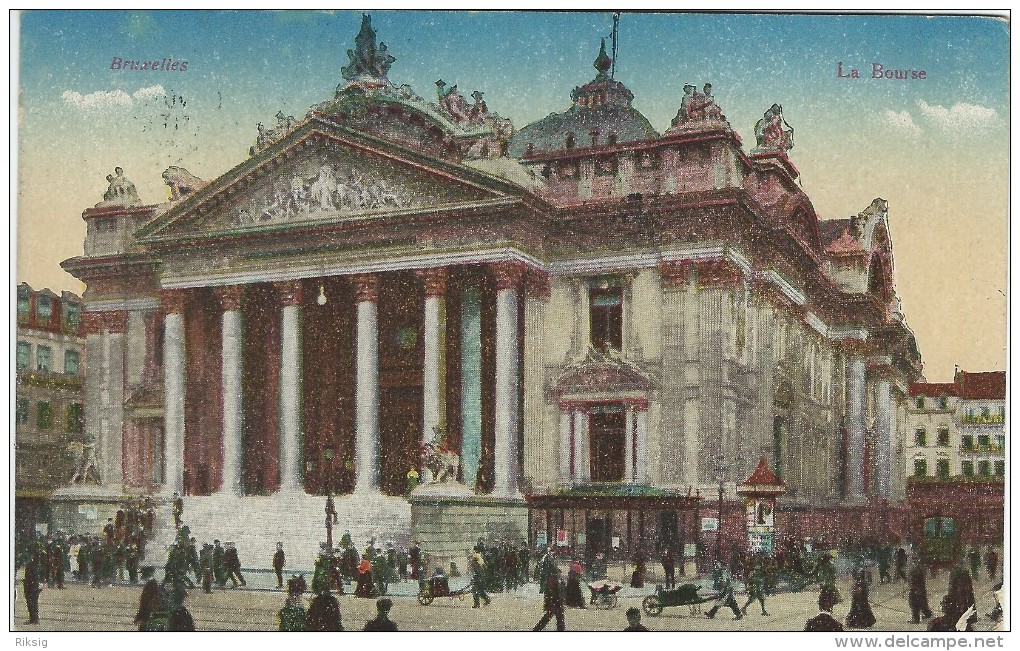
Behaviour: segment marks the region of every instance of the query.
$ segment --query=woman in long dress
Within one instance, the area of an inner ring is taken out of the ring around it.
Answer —
[[[586,608],[585,599],[581,592],[581,582],[582,566],[578,561],[571,564],[568,575],[565,592],[565,602],[566,606],[574,608]]]
[[[877,622],[869,602],[869,591],[866,570],[862,568],[856,575],[852,591],[852,599],[850,611],[846,619],[847,628],[860,629],[871,628]]]

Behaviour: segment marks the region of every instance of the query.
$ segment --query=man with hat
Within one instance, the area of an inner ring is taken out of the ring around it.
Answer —
[[[392,601],[387,598],[382,598],[377,601],[377,618],[367,621],[363,630],[366,632],[398,632],[397,626],[393,621],[389,620],[388,615],[392,607]]]
[[[827,585],[822,585],[820,593],[818,603],[820,611],[818,615],[808,620],[804,630],[807,632],[840,632],[845,631],[841,623],[832,616],[832,609],[839,600],[839,594],[834,587]]]
[[[224,561],[227,573],[227,577],[233,582],[235,588],[239,581],[241,586],[245,586],[246,582],[244,578],[241,574],[241,566],[235,544],[227,541],[224,553]]]
[[[215,579],[220,588],[224,588],[226,583],[227,577],[225,562],[225,551],[218,539],[214,541],[214,546],[212,554],[212,566]]]
[[[532,630],[537,631],[543,630],[552,617],[556,616],[556,631],[565,631],[563,588],[558,567],[552,562],[546,572],[544,590],[544,615]]]
[[[469,568],[471,575],[471,581],[470,585],[473,598],[473,608],[480,608],[480,600],[484,600],[487,607],[492,602],[490,597],[486,592],[484,584],[484,561],[482,556],[478,551],[473,551],[470,556]]]
[[[285,555],[282,542],[278,542],[276,546],[276,550],[273,557],[273,566],[277,579],[277,588],[283,588],[283,569],[285,561]]]
[[[641,624],[641,610],[635,607],[631,607],[626,611],[626,615],[628,622],[628,626],[624,629],[624,632],[648,632],[647,628]]]

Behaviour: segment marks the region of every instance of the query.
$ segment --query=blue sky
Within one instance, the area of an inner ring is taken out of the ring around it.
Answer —
[[[749,148],[753,124],[774,101],[797,132],[791,157],[802,173],[801,181],[822,218],[845,217],[864,209],[877,195],[890,201],[899,294],[935,378],[951,374],[953,362],[975,371],[1003,367],[1008,171],[1008,25],[1000,19],[967,17],[624,13],[621,19],[616,77],[635,93],[634,104],[661,133],[676,113],[684,84],[712,83],[717,102]],[[360,10],[290,12],[120,11],[88,12],[29,12],[21,15],[19,243],[32,242],[32,255],[20,257],[18,276],[35,286],[81,291],[81,285],[58,269],[59,260],[80,254],[84,230],[80,212],[100,199],[113,166],[122,165],[147,203],[166,200],[160,174],[168,165],[181,165],[203,178],[214,178],[244,160],[259,121],[272,125],[277,111],[300,118],[311,105],[331,97],[362,19]],[[489,109],[511,119],[517,128],[568,106],[571,89],[592,79],[599,40],[611,33],[612,13],[460,12],[372,11],[373,25],[396,60],[388,76],[431,100],[439,77],[465,91],[483,90]],[[110,70],[111,59],[188,60],[188,72]],[[926,80],[898,81],[869,79],[874,61],[888,68],[925,69]],[[978,355],[942,332],[948,314],[985,347]],[[837,79],[838,62],[859,68],[862,79]],[[53,193],[48,179],[61,177],[62,192]]]

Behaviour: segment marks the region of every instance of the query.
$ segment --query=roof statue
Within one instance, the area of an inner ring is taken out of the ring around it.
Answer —
[[[134,184],[124,176],[122,167],[115,167],[115,174],[111,175],[107,175],[106,179],[109,183],[109,187],[104,194],[103,201],[98,206],[118,206],[131,207],[143,205],[142,204]]]
[[[671,130],[694,127],[706,122],[725,122],[725,118],[712,93],[712,84],[706,82],[703,87],[703,91],[699,92],[693,84],[684,85],[684,95],[681,101],[681,105],[676,115],[671,122]]]
[[[169,166],[162,174],[162,178],[170,190],[171,194],[171,201],[177,201],[207,184],[201,179],[182,167],[176,166]]]
[[[773,104],[764,114],[763,118],[756,123],[754,129],[757,142],[756,151],[773,151],[786,152],[794,146],[793,137],[794,130],[783,118],[781,105]]]
[[[346,50],[350,60],[350,64],[341,68],[341,73],[344,79],[351,81],[365,78],[386,79],[388,71],[395,59],[394,57],[388,54],[386,43],[381,43],[376,48],[376,32],[371,26],[371,16],[363,13],[361,29],[355,39],[355,50]]]

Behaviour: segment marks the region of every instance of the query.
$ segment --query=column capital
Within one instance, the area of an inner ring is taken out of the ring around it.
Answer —
[[[379,278],[377,274],[365,273],[352,275],[351,278],[355,291],[356,302],[363,302],[368,301],[375,302],[378,298],[378,282]]]
[[[489,266],[491,271],[495,279],[497,291],[512,288],[519,286],[525,274],[527,267],[522,263],[515,261],[492,262]]]
[[[688,284],[693,276],[693,264],[689,261],[664,261],[659,264],[659,272],[664,285],[676,287]]]
[[[875,348],[873,344],[865,339],[847,338],[839,339],[839,343],[845,354],[849,357],[853,357],[866,358],[875,353]],[[866,363],[865,359],[860,360]]]
[[[243,285],[230,285],[216,288],[215,293],[222,311],[237,311],[241,309],[241,302],[244,291]]]
[[[101,313],[103,325],[107,331],[112,334],[122,334],[126,331],[127,315],[126,311],[107,311]]]
[[[82,326],[83,334],[87,336],[101,333],[103,324],[103,313],[99,312],[84,312],[82,315]]]
[[[187,295],[187,291],[183,289],[162,289],[160,292],[160,299],[162,310],[165,314],[183,314],[185,302]]]
[[[550,297],[551,293],[551,277],[549,273],[539,269],[528,268],[525,277],[525,292],[526,296],[535,298],[546,299]]]
[[[284,306],[290,306],[299,305],[302,299],[303,285],[300,280],[282,281],[272,283],[279,294],[281,304]]]
[[[447,272],[444,267],[420,269],[415,270],[415,274],[421,281],[424,287],[426,298],[439,297],[443,297],[446,289]]]

